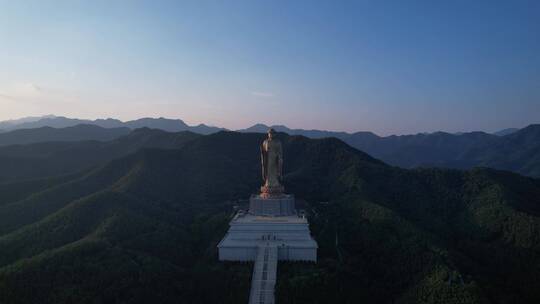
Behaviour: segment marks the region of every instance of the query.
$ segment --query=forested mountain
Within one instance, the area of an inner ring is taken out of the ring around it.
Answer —
[[[46,115],[44,116],[37,116],[23,117],[23,118],[0,121],[0,132],[3,130],[9,130],[18,125],[23,125],[21,124],[37,121],[43,119],[49,118],[53,118],[56,116],[52,115]]]
[[[262,124],[256,124],[248,128],[237,130],[238,132],[247,133],[265,133],[271,128],[279,132],[286,133],[290,135],[301,135],[310,138],[316,138],[335,137],[343,140],[351,135],[351,133],[320,130],[291,129],[283,125],[275,125],[269,126]],[[371,134],[376,135],[370,132],[364,132]]]
[[[381,137],[371,132],[360,132],[352,133],[317,130],[293,129],[280,125],[273,125],[274,130],[292,135],[300,135],[312,138],[336,137],[350,145],[390,164],[404,168],[429,167],[437,167],[463,169],[470,169],[477,166],[483,166],[516,172],[526,176],[540,177],[540,125],[531,125],[522,129],[507,129],[491,134],[480,132],[473,132],[454,134],[443,132]],[[172,132],[189,131],[200,134],[211,134],[225,129],[203,125],[189,126],[179,119],[145,118],[124,122],[114,119],[83,120],[52,116],[39,119],[35,117],[14,121],[0,122],[0,129],[4,129],[5,133],[0,133],[0,145],[65,140],[109,140],[126,134],[131,130],[144,127]],[[265,133],[270,127],[263,124],[257,124],[249,128],[237,131],[245,133]],[[91,126],[82,127],[77,124],[88,124],[105,128],[114,128],[110,131],[94,129],[95,134],[89,134],[89,130],[81,130],[78,135],[77,128],[87,129]],[[66,139],[55,139],[53,134],[69,133]],[[29,129],[10,132],[6,131],[20,128]],[[43,126],[61,128],[57,130],[43,127]]]
[[[221,132],[206,136],[197,136],[175,149],[144,149],[88,171],[53,178],[0,185],[0,303],[247,303],[251,264],[218,263],[216,245],[226,231],[233,204],[255,192],[260,185],[259,145],[265,135]],[[511,173],[483,168],[464,171],[442,169],[402,169],[390,166],[333,138],[316,139],[280,134],[284,149],[286,190],[307,201],[312,231],[320,247],[318,264],[279,264],[277,303],[536,303],[540,301],[540,180]]]
[[[33,129],[21,129],[4,133],[0,133],[0,146],[36,143],[40,142],[63,141],[77,141],[86,140],[109,141],[129,133],[131,129],[125,128],[104,128],[92,125],[77,125],[72,127],[60,128],[44,127]]]
[[[511,134],[516,132],[520,130],[517,128],[506,128],[493,133],[495,135],[499,136],[503,136]]]
[[[485,166],[497,169],[509,170],[525,175],[536,177],[540,177],[540,125],[531,125],[525,128],[499,136],[482,132],[473,132],[457,134],[452,134],[444,132],[424,133],[413,135],[408,135],[381,137],[369,132],[357,132],[352,134],[341,132],[333,132],[314,130],[290,129],[284,126],[272,126],[279,131],[294,135],[302,135],[312,138],[337,137],[350,145],[390,164],[404,168],[427,167],[436,167],[468,169],[478,166]],[[263,132],[270,127],[259,124],[240,132]]]
[[[83,132],[77,132],[81,129],[88,129],[95,130],[98,135],[102,133],[102,137],[115,134],[119,135],[126,130],[129,134],[107,142],[102,142],[89,140],[77,141],[57,141],[36,143],[27,145],[15,145],[0,147],[0,182],[4,182],[33,179],[72,173],[90,168],[108,161],[134,152],[142,148],[155,148],[170,149],[179,147],[200,135],[186,131],[173,133],[154,129],[142,128],[130,132],[128,128],[123,128],[114,133],[112,129],[106,129],[94,126],[79,125],[79,126],[62,129],[45,128],[48,133],[41,138],[67,139],[66,136],[59,136],[68,133],[72,133],[85,139],[92,139]],[[31,134],[41,129],[19,130],[8,133],[27,131]]]

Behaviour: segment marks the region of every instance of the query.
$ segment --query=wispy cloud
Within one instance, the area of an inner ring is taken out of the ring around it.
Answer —
[[[16,101],[14,102],[18,101],[17,98],[6,94],[3,94],[1,91],[0,93],[0,98],[2,99],[6,99],[12,101]]]
[[[62,104],[69,103],[77,99],[77,96],[67,91],[59,89],[49,88],[44,88],[38,84],[27,82],[29,83],[14,83],[0,87],[0,98],[9,100],[20,103],[32,104],[49,103]]]
[[[18,83],[0,84],[0,108],[4,109],[0,115],[0,119],[6,119],[34,115],[43,115],[53,113],[61,115],[66,115],[70,113],[75,113],[85,108],[78,93],[61,88],[57,88],[39,85],[31,82],[16,82]]]
[[[28,101],[28,99],[39,97],[41,92],[41,88],[35,84],[31,83],[15,83],[8,86],[0,87],[0,98],[6,100],[10,100],[8,101],[23,103]]]
[[[269,92],[253,91],[252,90],[251,95],[259,97],[269,98],[274,96],[275,95]]]

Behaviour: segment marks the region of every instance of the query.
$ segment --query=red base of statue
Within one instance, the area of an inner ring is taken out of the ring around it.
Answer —
[[[275,187],[267,186],[262,186],[261,188],[261,192],[260,196],[264,198],[277,197],[283,196],[284,194],[284,188],[281,184],[280,186],[273,186]]]

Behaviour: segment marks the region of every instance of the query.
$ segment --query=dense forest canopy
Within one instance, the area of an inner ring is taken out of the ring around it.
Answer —
[[[0,303],[247,303],[251,272],[251,264],[217,262],[216,245],[226,231],[235,205],[256,191],[260,184],[259,145],[265,134],[225,132],[204,136],[185,133],[171,137],[158,132],[140,134],[121,144],[85,143],[97,151],[116,151],[113,158],[96,157],[92,165],[66,175],[53,174],[35,179],[7,180],[0,184]],[[285,162],[285,189],[305,201],[312,232],[320,247],[318,264],[280,264],[278,268],[277,302],[282,303],[533,303],[540,301],[540,180],[512,173],[485,168],[463,171],[444,169],[403,169],[390,166],[334,138],[311,139],[281,133]]]

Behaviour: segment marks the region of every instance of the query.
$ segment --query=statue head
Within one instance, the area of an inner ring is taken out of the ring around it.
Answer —
[[[272,139],[274,134],[275,134],[275,132],[273,128],[271,128],[269,129],[267,134],[269,139]]]

